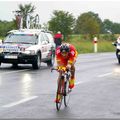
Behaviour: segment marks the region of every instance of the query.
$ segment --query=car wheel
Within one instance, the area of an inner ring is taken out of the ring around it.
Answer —
[[[119,57],[118,62],[120,65],[120,59]]]
[[[33,69],[39,69],[41,65],[41,56],[38,54],[32,65]]]
[[[12,66],[13,68],[17,68],[18,66],[18,64],[17,63],[13,63]]]
[[[48,62],[47,60],[47,66],[49,67],[53,67],[55,62],[55,55],[53,54],[52,53],[51,58]]]

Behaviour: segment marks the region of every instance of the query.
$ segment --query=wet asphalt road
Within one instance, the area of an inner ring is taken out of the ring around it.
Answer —
[[[2,64],[0,68],[0,118],[17,118],[48,119],[58,118],[62,119],[69,118],[79,119],[86,118],[84,119],[91,118],[120,118],[120,66],[117,62],[116,58],[115,53],[97,53],[93,54],[83,54],[79,55],[76,64],[76,78],[75,87],[72,92],[69,105],[66,109],[63,105],[59,112],[56,111],[55,103],[54,102],[57,84],[56,80],[58,75],[55,71],[51,73],[50,69],[48,68],[46,64],[42,64],[41,69],[37,70],[32,69],[31,65],[19,65],[17,69],[12,68],[10,64]]]

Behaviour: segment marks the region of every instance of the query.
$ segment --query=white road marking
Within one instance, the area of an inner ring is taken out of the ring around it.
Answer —
[[[105,77],[110,75],[114,73],[113,72],[107,73],[100,75],[97,76],[99,77],[102,78],[100,77]]]
[[[76,82],[75,85],[78,85],[82,82]]]
[[[92,82],[97,80],[91,80],[93,81],[89,80],[85,80],[87,81],[79,81],[74,84],[76,85],[80,85],[78,84],[86,83],[91,81]],[[102,78],[100,77],[105,77],[110,75],[114,73],[112,72],[108,73],[107,73],[100,75],[96,76],[99,77]]]
[[[80,84],[90,82],[92,80],[86,80],[88,81],[84,81],[76,82],[75,84],[76,86]]]
[[[25,69],[23,70],[19,70],[15,71],[5,72],[1,73],[2,75],[7,74],[16,73],[24,71],[28,71],[30,69]]]
[[[87,60],[89,59],[84,59],[83,61],[83,58],[80,62],[80,63],[83,62],[81,63],[88,62],[99,61],[103,59],[95,58],[97,59],[91,59]]]
[[[18,105],[25,102],[32,100],[37,98],[39,96],[31,96],[33,97],[26,98],[19,101],[15,102],[5,105],[1,106],[5,108],[16,106],[14,105]]]

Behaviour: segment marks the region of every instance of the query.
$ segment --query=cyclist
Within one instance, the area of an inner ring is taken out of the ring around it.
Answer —
[[[119,57],[118,53],[120,52],[120,47],[119,49],[120,43],[120,35],[115,42],[114,41],[113,45],[116,46],[116,55],[118,59]]]
[[[63,36],[59,30],[54,36],[54,41],[56,45],[56,48],[62,44],[62,40]]]
[[[62,43],[64,44],[60,44],[62,45],[60,46],[56,49],[56,54],[57,68],[63,67],[67,67],[66,68],[71,70],[71,78],[69,82],[69,87],[71,90],[74,86],[75,76],[75,66],[74,65],[76,61],[77,56],[77,52],[74,46],[70,44],[66,43]],[[58,82],[59,80],[61,75],[60,71],[59,73]],[[60,97],[57,98],[59,99],[54,100],[57,102],[59,102]]]

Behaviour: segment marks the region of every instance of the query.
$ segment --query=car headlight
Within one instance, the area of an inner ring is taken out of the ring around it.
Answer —
[[[35,53],[35,51],[33,50],[26,50],[22,53],[27,54],[34,55]]]
[[[3,48],[0,48],[0,53],[4,52],[3,51]]]

